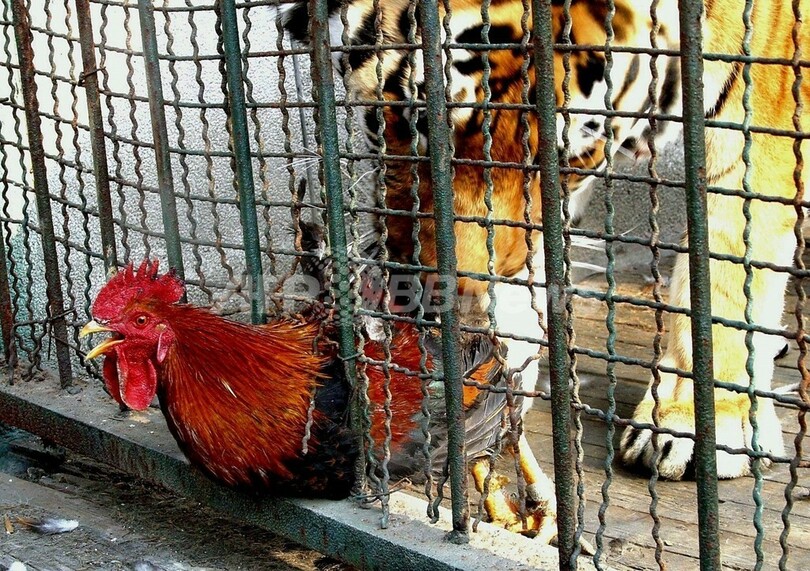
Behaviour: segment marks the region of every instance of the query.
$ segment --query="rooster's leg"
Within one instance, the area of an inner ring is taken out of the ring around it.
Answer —
[[[490,470],[489,459],[480,459],[473,464],[471,471],[477,491],[484,495],[484,509],[490,521],[494,525],[519,533],[532,533],[537,524],[532,516],[527,514],[525,526],[520,516],[519,505],[512,496],[508,494],[505,487],[509,482],[508,478]]]
[[[526,439],[525,434],[521,434],[518,442],[517,449],[521,471],[526,483],[527,504],[531,506],[530,510],[534,515],[534,521],[539,521],[539,527],[535,528],[536,533],[535,538],[546,543],[554,541],[557,535],[557,508],[555,488],[553,481],[549,478],[539,465]],[[592,556],[595,552],[594,547],[586,540],[580,536],[579,543],[582,553]]]
[[[527,505],[533,514],[539,514],[535,519],[539,521],[539,526],[535,529],[537,533],[536,537],[543,542],[547,543],[554,539],[557,533],[556,512],[557,508],[554,484],[539,465],[533,452],[526,439],[525,434],[521,433],[517,446],[517,451],[521,472],[526,484]]]
[[[556,514],[556,500],[553,483],[541,469],[523,434],[512,451],[518,455],[520,467],[526,485],[527,499],[527,511],[521,515],[520,502],[505,489],[510,479],[491,470],[488,459],[478,460],[471,469],[477,491],[485,495],[484,508],[492,523],[515,532],[533,536],[544,543],[550,543],[557,535]]]
[[[478,492],[485,495],[484,508],[490,520],[494,524],[516,532],[530,535],[545,543],[551,542],[557,535],[556,514],[556,499],[553,482],[540,467],[524,435],[521,435],[516,446],[512,447],[512,452],[518,455],[519,463],[523,478],[526,484],[527,506],[525,514],[521,515],[520,502],[512,495],[507,492],[506,487],[509,482],[509,478],[490,470],[489,459],[481,459],[474,463],[471,470],[474,482]]]

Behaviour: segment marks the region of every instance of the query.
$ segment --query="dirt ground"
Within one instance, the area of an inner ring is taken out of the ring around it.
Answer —
[[[351,571],[349,567],[260,529],[225,519],[203,506],[178,497],[91,460],[57,449],[44,447],[37,437],[0,426],[0,517],[4,531],[0,532],[0,570],[7,570],[15,561],[25,564],[28,571],[128,570],[137,571],[267,570],[272,571]],[[48,517],[78,520],[76,530],[56,535],[43,535],[26,528],[17,518],[43,519]]]

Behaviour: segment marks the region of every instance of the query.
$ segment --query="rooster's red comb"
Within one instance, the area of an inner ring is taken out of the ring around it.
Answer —
[[[184,283],[176,275],[174,269],[170,269],[166,274],[158,275],[159,261],[145,259],[136,270],[131,262],[124,269],[111,278],[108,282],[100,291],[93,304],[92,313],[94,318],[102,320],[112,319],[117,315],[130,303],[137,300],[152,300],[169,304],[177,303],[182,297],[185,291]]]

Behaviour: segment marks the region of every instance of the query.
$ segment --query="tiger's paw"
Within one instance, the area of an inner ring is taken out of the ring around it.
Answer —
[[[623,433],[620,445],[620,459],[629,466],[642,466],[651,471],[656,464],[660,478],[679,481],[691,470],[695,443],[692,438],[677,437],[672,434],[658,434],[656,440],[651,430],[629,426]],[[749,417],[749,400],[747,395],[722,392],[729,398],[722,398],[717,395],[715,404],[717,444],[732,449],[751,449],[753,432]],[[772,402],[766,399],[758,399],[757,423],[758,427],[757,444],[762,451],[773,456],[783,456],[784,450],[780,422],[776,415]],[[694,412],[691,391],[684,391],[689,395],[689,400],[659,399],[658,426],[673,432],[694,434]],[[731,453],[724,450],[717,450],[717,472],[719,478],[726,479],[744,476],[751,472],[751,459],[746,453]],[[653,401],[649,393],[635,411],[633,420],[639,423],[652,424]],[[762,459],[762,465],[770,466],[770,459]]]

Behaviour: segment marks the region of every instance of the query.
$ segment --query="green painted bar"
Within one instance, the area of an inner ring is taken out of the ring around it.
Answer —
[[[165,103],[162,87],[157,44],[153,5],[152,0],[138,0],[138,9],[143,47],[143,59],[145,68],[157,172],[167,256],[170,266],[175,269],[179,277],[184,278],[184,268],[183,264],[173,178],[165,114]]]
[[[682,68],[685,173],[687,195],[687,213],[691,308],[696,443],[694,452],[695,474],[698,496],[699,546],[702,571],[720,570],[719,522],[718,507],[712,337],[711,291],[709,267],[708,218],[706,198],[705,162],[706,158],[703,89],[702,23],[703,3],[679,0]]]
[[[88,0],[75,0],[83,67],[80,83],[85,89],[90,131],[90,138],[93,161],[102,248],[105,269],[107,274],[116,269],[117,265],[116,243],[109,180],[109,176],[100,99],[92,21]]]
[[[239,196],[240,213],[247,270],[251,280],[250,288],[251,316],[253,323],[264,323],[266,319],[266,306],[257,217],[254,180],[253,175],[242,72],[242,58],[235,4],[234,0],[222,0],[220,5],[228,91],[228,105],[230,110],[232,145],[235,156],[236,178]]]
[[[319,120],[316,127],[320,138],[324,183],[326,195],[329,243],[333,262],[333,292],[337,314],[338,338],[340,355],[344,362],[347,377],[354,387],[357,381],[356,362],[356,350],[353,320],[353,303],[350,293],[350,275],[344,214],[343,192],[339,157],[339,142],[335,104],[336,99],[329,40],[328,17],[328,6],[326,0],[310,0],[309,7],[311,29],[310,33],[312,49],[311,70],[313,85],[317,87],[317,108]],[[356,394],[351,403],[351,421],[358,437],[359,449],[364,449],[362,422],[364,408],[362,395]],[[365,457],[360,453],[356,470],[358,491],[365,483]]]
[[[441,318],[442,350],[446,406],[448,421],[448,449],[453,527],[450,540],[458,543],[469,541],[469,509],[468,505],[464,415],[463,410],[460,329],[458,310],[457,262],[455,250],[453,181],[452,177],[450,139],[453,135],[449,127],[443,71],[441,26],[437,0],[423,0],[420,5],[426,100],[431,172],[436,230],[436,243],[440,314]]]
[[[20,82],[24,99],[28,141],[42,244],[45,269],[46,293],[48,299],[49,321],[52,328],[51,334],[55,344],[60,383],[63,388],[71,385],[73,378],[65,315],[64,300],[61,285],[61,275],[57,254],[49,190],[35,75],[34,57],[29,16],[23,0],[12,0],[11,5],[19,63]]]
[[[547,317],[553,441],[556,492],[558,509],[558,545],[561,570],[575,569],[576,499],[574,461],[570,438],[571,416],[571,394],[568,375],[568,353],[566,323],[566,296],[563,227],[561,208],[562,198],[560,189],[559,154],[557,146],[555,88],[553,81],[536,81],[536,94],[540,141],[537,159],[540,167],[545,263],[547,290]],[[551,12],[552,0],[532,0],[535,71],[537,78],[554,78],[554,57]]]

